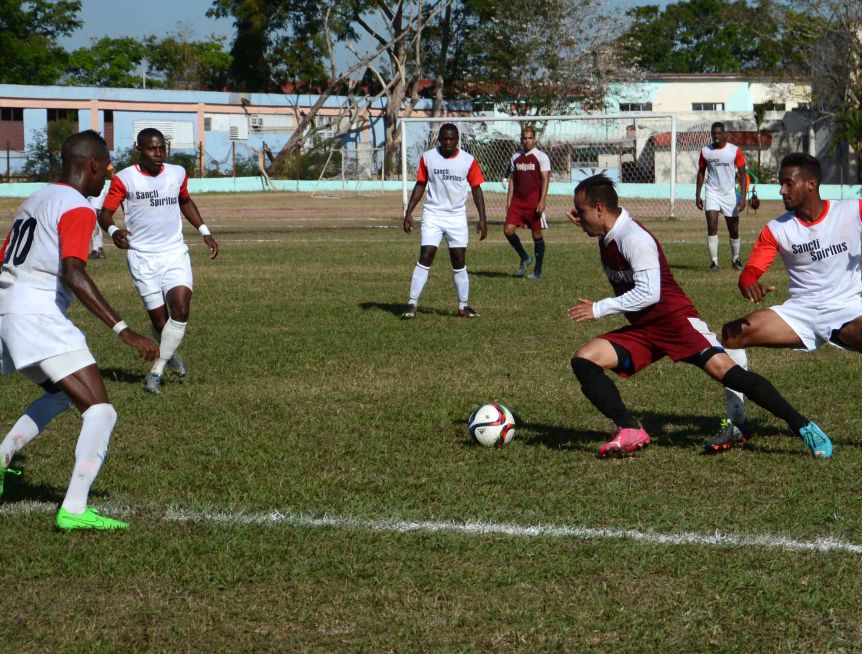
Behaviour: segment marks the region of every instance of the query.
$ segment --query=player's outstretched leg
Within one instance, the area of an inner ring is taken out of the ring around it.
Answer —
[[[83,422],[75,452],[75,464],[65,498],[56,518],[56,524],[59,529],[68,531],[77,529],[113,530],[127,528],[127,523],[100,515],[98,511],[87,507],[87,503],[90,489],[106,457],[111,433],[118,415],[111,404],[103,403],[92,405],[81,414]]]
[[[722,420],[718,431],[705,445],[706,453],[714,453],[721,452],[746,442],[755,434],[747,418],[744,403],[744,395],[738,391],[725,387],[726,417]],[[746,351],[741,349],[724,348],[731,360],[745,370],[747,370],[748,364]]]
[[[504,234],[511,247],[515,250],[519,257],[520,262],[519,267],[516,273],[516,277],[523,277],[533,259],[527,254],[516,232],[510,234],[504,230]]]
[[[614,422],[615,428],[613,438],[599,448],[598,457],[603,458],[611,456],[624,456],[635,452],[649,445],[651,441],[647,433],[634,418],[624,404],[616,386],[606,375],[600,366],[583,357],[574,357],[571,361],[572,368],[581,385],[581,390],[590,402],[604,415]]]
[[[528,276],[528,280],[537,281],[541,279],[543,267],[543,262],[545,251],[545,243],[543,237],[535,238],[534,236],[535,258],[536,263],[532,273]]]
[[[187,323],[177,321],[170,317],[166,322],[161,334],[159,355],[145,381],[145,388],[149,393],[160,393],[161,380],[168,362],[173,358],[183,339],[185,334]],[[182,363],[184,369],[186,364]]]

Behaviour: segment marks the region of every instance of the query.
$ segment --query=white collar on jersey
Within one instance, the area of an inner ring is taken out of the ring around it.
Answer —
[[[621,231],[625,224],[626,224],[632,220],[632,218],[626,209],[621,207],[621,212],[612,227],[604,237],[605,244],[614,240],[617,234]]]

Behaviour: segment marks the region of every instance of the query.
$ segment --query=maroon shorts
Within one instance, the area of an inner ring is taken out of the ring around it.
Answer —
[[[513,200],[508,209],[506,217],[505,224],[510,225],[515,225],[521,227],[526,227],[532,230],[537,230],[541,229],[541,213],[536,211],[536,203],[529,204]]]
[[[721,347],[717,337],[700,317],[672,314],[662,319],[660,323],[645,325],[628,325],[597,337],[623,347],[631,354],[631,362],[620,362],[620,368],[614,371],[621,377],[629,377],[667,355],[674,362],[687,359],[711,347]]]

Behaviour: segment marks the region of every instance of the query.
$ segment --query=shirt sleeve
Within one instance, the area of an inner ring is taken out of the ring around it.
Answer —
[[[127,194],[127,189],[125,185],[119,177],[115,175],[112,179],[107,196],[106,196],[102,206],[107,210],[114,211],[120,206],[125,199]]]
[[[477,161],[473,159],[467,175],[467,181],[471,187],[475,187],[481,185],[485,180]]]
[[[701,151],[699,156],[698,167],[701,171],[707,167],[707,162],[704,156],[703,155],[703,151]]]
[[[746,266],[740,274],[738,285],[740,289],[746,288],[756,283],[760,278],[769,268],[778,252],[778,244],[768,225],[763,228],[763,230],[755,243],[751,254],[748,259]]]
[[[425,163],[425,158],[423,155],[420,159],[419,166],[416,179],[417,183],[427,183],[428,179],[428,172],[427,167]]]
[[[743,154],[741,148],[737,148],[736,152],[735,163],[737,167],[746,165],[746,161]]]
[[[550,160],[548,156],[544,152],[538,151],[537,153],[540,166],[540,172],[550,172],[551,170]]]
[[[184,176],[178,195],[179,199],[185,200],[190,197],[187,186],[188,184],[188,175],[187,172]]]
[[[640,230],[626,237],[620,245],[620,251],[624,259],[628,261],[633,273],[634,288],[616,297],[610,297],[594,303],[593,308],[594,317],[598,319],[610,315],[640,311],[658,302],[661,295],[661,273],[657,246],[654,239],[644,231]]]
[[[87,261],[89,252],[90,238],[93,232],[96,221],[95,211],[90,207],[77,207],[65,212],[61,217],[58,223],[58,229],[61,259],[72,257]]]

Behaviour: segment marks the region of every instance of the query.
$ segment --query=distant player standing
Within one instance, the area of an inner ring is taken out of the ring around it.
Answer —
[[[599,457],[628,455],[650,444],[650,438],[622,401],[619,390],[603,372],[609,368],[625,379],[664,357],[695,365],[718,382],[748,396],[758,404],[786,422],[803,440],[816,458],[831,457],[831,443],[816,424],[799,414],[780,394],[768,380],[739,366],[728,356],[673,276],[657,239],[618,205],[618,198],[612,181],[604,175],[594,175],[576,186],[570,219],[590,236],[599,238],[600,259],[615,295],[596,302],[583,298],[567,312],[571,320],[582,322],[618,314],[624,314],[630,324],[594,338],[578,350],[571,363],[584,395],[598,410],[615,424],[614,437],[599,448]]]
[[[102,233],[102,229],[97,220],[91,238],[91,249],[89,259],[105,258],[103,237]],[[88,201],[98,216],[108,192],[108,187],[103,188],[98,196],[89,197]],[[108,171],[109,178],[113,169],[109,164]]]
[[[109,153],[104,139],[90,130],[70,136],[61,147],[62,172],[59,184],[51,184],[31,195],[19,209],[0,253],[0,344],[3,373],[19,372],[46,392],[29,406],[0,444],[0,495],[7,472],[21,473],[8,467],[14,454],[35,438],[53,418],[74,404],[81,413],[82,426],[75,450],[75,461],[72,476],[55,524],[62,529],[124,529],[128,524],[101,515],[87,506],[89,491],[107,454],[109,441],[118,414],[108,400],[100,372],[81,332],[67,317],[67,309],[74,296],[91,312],[146,359],[153,360],[159,351],[152,341],[132,331],[105,300],[86,271],[90,237],[97,217],[85,198],[100,193],[109,164]]]
[[[550,177],[550,161],[547,155],[536,147],[536,137],[535,128],[529,125],[523,127],[521,133],[521,149],[513,155],[509,163],[510,180],[507,191],[507,213],[504,228],[504,235],[520,258],[520,264],[516,275],[523,278],[532,260],[523,247],[515,230],[519,227],[529,227],[532,232],[535,256],[535,268],[527,279],[536,280],[541,279],[545,246],[542,229],[548,227],[545,218],[545,209]]]
[[[466,203],[467,191],[471,192],[479,217],[477,231],[482,241],[487,237],[487,228],[484,198],[481,187],[484,178],[475,157],[458,148],[459,132],[455,124],[447,123],[440,128],[438,135],[439,146],[424,153],[420,160],[416,183],[410,196],[403,223],[404,232],[411,233],[413,225],[412,214],[428,187],[428,196],[424,204],[422,217],[419,259],[414,269],[407,306],[402,315],[403,319],[415,319],[419,300],[440,243],[444,237],[447,241],[460,317],[478,317],[476,311],[469,306],[469,279],[465,263],[468,238]]]
[[[748,178],[745,168],[746,163],[741,150],[735,145],[728,143],[723,123],[715,122],[711,127],[712,143],[701,150],[696,181],[696,207],[705,211],[708,235],[708,246],[711,259],[710,272],[718,271],[718,214],[724,215],[730,238],[732,264],[735,269],[742,270],[743,266],[740,260],[739,215],[746,202]],[[701,191],[706,181],[705,200],[701,199]],[[741,194],[737,198],[736,187],[738,177]]]
[[[150,317],[154,335],[160,342],[160,355],[145,380],[145,390],[159,394],[165,367],[169,366],[181,377],[188,373],[187,367],[177,351],[184,337],[189,314],[193,285],[193,278],[189,254],[182,233],[182,216],[199,231],[210,251],[210,260],[218,255],[218,245],[210,233],[187,189],[187,174],[183,167],[164,162],[167,148],[163,133],[149,127],[138,134],[135,148],[140,156],[140,162],[115,174],[99,217],[99,223],[108,233],[118,248],[127,250],[127,260],[132,279]],[[113,222],[113,214],[122,203],[124,210],[126,228],[118,228]]]
[[[789,299],[782,304],[756,311],[724,325],[722,335],[723,344],[731,349],[755,346],[812,351],[827,343],[843,349],[862,352],[862,269],[859,264],[862,247],[862,200],[831,201],[822,199],[819,192],[822,175],[820,162],[809,154],[795,153],[782,158],[778,179],[786,213],[767,223],[756,242],[738,283],[742,295],[753,302],[761,302],[776,287],[759,282],[779,254],[789,277]],[[740,425],[729,425],[719,443],[724,448],[742,441]]]

